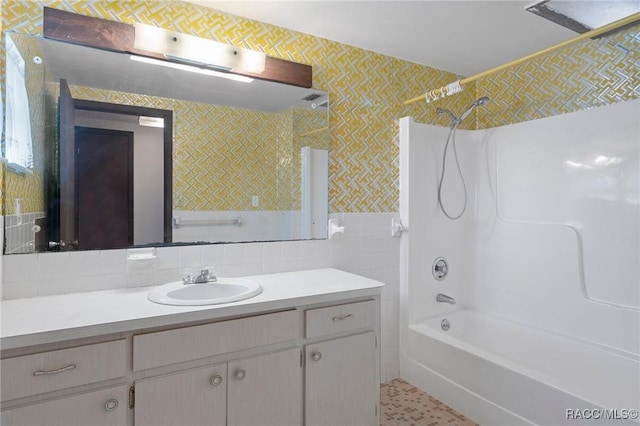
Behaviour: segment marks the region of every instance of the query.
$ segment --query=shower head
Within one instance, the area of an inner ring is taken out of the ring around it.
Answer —
[[[489,102],[490,98],[485,96],[480,98],[479,98],[473,102],[472,106],[483,106],[487,104]]]
[[[459,118],[459,122],[461,122],[470,114],[474,107],[487,105],[486,104],[489,102],[490,98],[485,96],[477,99],[474,101],[472,103],[463,113]]]

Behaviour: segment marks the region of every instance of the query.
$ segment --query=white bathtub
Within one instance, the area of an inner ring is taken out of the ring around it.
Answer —
[[[605,348],[473,311],[462,310],[428,318],[405,328],[402,334],[401,369],[403,378],[426,390],[482,425],[511,425],[524,424],[553,425],[605,424],[638,425],[640,421],[624,417],[634,417],[640,408],[640,363],[637,356]],[[441,321],[446,318],[451,328],[446,332],[441,329]],[[602,417],[598,419],[569,419],[568,414],[579,417]],[[606,420],[605,416],[613,416],[617,419]],[[618,411],[598,411],[604,408]]]

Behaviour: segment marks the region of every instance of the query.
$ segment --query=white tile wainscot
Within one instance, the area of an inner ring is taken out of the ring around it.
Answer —
[[[3,389],[2,423],[8,425],[24,422],[35,425],[77,423],[135,425],[185,424],[192,421],[252,424],[323,424],[327,421],[348,422],[355,416],[379,424],[380,338],[380,304],[383,282],[331,268],[250,276],[261,284],[264,292],[250,299],[221,305],[197,306],[167,306],[147,301],[148,287],[55,295],[3,301],[1,330],[2,362]],[[46,380],[57,380],[49,388],[29,387],[17,396],[7,392],[19,378],[20,371],[32,381],[43,375]],[[91,375],[93,360],[106,359],[119,364],[103,376]],[[351,389],[356,383],[363,387],[347,410],[342,409],[346,395],[335,398],[340,389]],[[250,327],[261,339],[241,338],[243,328]],[[192,406],[183,406],[185,391]],[[213,405],[218,408],[209,410],[196,409]],[[12,367],[12,375],[7,375],[6,366]],[[314,400],[322,401],[318,412]],[[315,397],[305,399],[307,393]]]
[[[4,256],[3,293],[4,300],[81,292],[159,285],[181,279],[183,268],[214,267],[217,275],[230,277],[293,271],[316,268],[333,267],[384,282],[385,286],[382,293],[382,382],[399,377],[399,324],[399,238],[392,238],[390,232],[391,218],[398,217],[398,213],[335,213],[329,216],[345,226],[345,234],[337,234],[329,240],[291,241],[260,243],[219,244],[157,248],[155,260],[137,264],[127,261],[127,250],[107,250],[87,252],[38,253]]]

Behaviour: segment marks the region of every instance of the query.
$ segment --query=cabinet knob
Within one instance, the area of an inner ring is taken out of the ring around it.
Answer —
[[[246,371],[242,369],[238,370],[237,370],[234,375],[237,380],[243,380],[246,376]]]
[[[119,401],[116,399],[110,399],[106,401],[104,406],[106,411],[110,412],[115,410],[117,409],[119,405]]]
[[[221,375],[214,375],[211,379],[210,381],[213,386],[217,386],[223,383],[223,379]]]
[[[312,360],[315,361],[320,361],[322,359],[322,355],[321,352],[313,352],[311,355]]]

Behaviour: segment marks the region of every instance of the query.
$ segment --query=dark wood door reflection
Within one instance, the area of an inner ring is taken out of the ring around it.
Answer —
[[[133,132],[83,127],[76,127],[75,134],[77,149],[76,154],[77,212],[78,250],[121,248],[125,248],[133,245]]]

